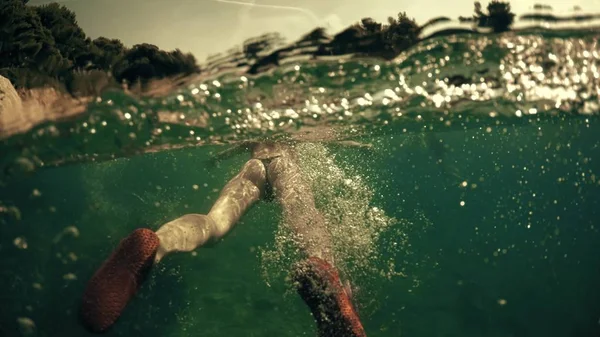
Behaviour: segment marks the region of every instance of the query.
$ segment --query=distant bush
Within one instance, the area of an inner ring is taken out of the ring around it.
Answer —
[[[156,46],[149,44],[139,44],[126,51],[122,58],[115,64],[113,71],[114,77],[120,82],[125,81],[130,84],[139,81],[144,82],[151,79],[158,78],[158,79],[177,75],[187,75],[200,71],[195,58],[192,54],[185,54],[178,50],[170,52],[162,51]]]
[[[92,63],[102,70],[110,71],[117,62],[122,59],[124,55],[127,50],[121,41],[117,39],[109,39],[104,37],[100,37],[92,41],[93,47],[92,45],[93,56]]]
[[[495,33],[504,32],[510,30],[510,27],[514,21],[515,14],[511,12],[511,8],[510,3],[494,0],[487,5],[487,13],[483,13],[480,2],[475,2],[475,13],[474,18],[479,27],[483,27],[492,28]]]
[[[397,52],[405,50],[417,43],[419,39],[420,28],[417,24],[414,19],[409,18],[405,12],[398,13],[398,19],[394,19],[393,17],[389,17],[388,20],[389,25],[384,32],[384,40],[386,45],[391,49]]]
[[[70,76],[67,89],[74,96],[80,97],[93,96],[97,96],[109,88],[118,88],[119,86],[110,73],[102,70],[80,70],[78,71],[73,71]]]
[[[358,53],[373,56],[388,58],[392,57],[416,44],[419,40],[420,28],[413,19],[409,18],[406,13],[402,12],[398,14],[397,19],[393,17],[388,17],[388,24],[379,23],[371,18],[364,18],[358,23],[351,26],[334,36],[332,41],[326,44],[326,48],[321,48],[321,50],[329,50],[331,54]]]
[[[17,67],[11,67],[9,68],[4,68],[0,69],[0,75],[10,80],[14,87],[18,89],[21,88],[30,88],[47,86],[51,86],[57,88],[64,88],[63,84],[57,78],[31,68]]]

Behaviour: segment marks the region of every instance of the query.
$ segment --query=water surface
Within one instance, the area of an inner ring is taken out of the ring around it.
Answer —
[[[598,108],[600,61],[597,33],[586,31],[522,32],[499,35],[458,35],[428,39],[392,61],[363,58],[292,59],[256,76],[230,71],[188,81],[165,96],[136,98],[121,92],[107,92],[73,120],[43,124],[25,133],[3,140],[0,234],[0,296],[6,305],[0,306],[0,331],[9,336],[30,333],[24,328],[34,322],[33,336],[86,336],[77,319],[77,305],[86,281],[120,240],[137,227],[157,227],[187,212],[207,213],[222,187],[250,156],[245,153],[215,162],[215,155],[242,141],[265,138],[295,140],[303,169],[310,179],[334,237],[345,275],[353,281],[355,301],[369,336],[597,336],[600,307],[598,243],[600,146]],[[287,240],[277,203],[261,202],[251,209],[232,233],[216,246],[170,257],[157,267],[108,336],[286,336],[315,335],[314,323],[304,303],[291,291],[285,275],[297,257]]]

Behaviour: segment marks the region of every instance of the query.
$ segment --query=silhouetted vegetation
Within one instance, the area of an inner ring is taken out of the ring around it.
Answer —
[[[542,4],[534,4],[534,10],[552,10],[552,7],[548,5]]]
[[[397,18],[389,17],[387,24],[379,23],[371,18],[364,18],[358,23],[351,26],[334,36],[333,39],[320,49],[321,54],[337,55],[349,53],[357,53],[374,56],[389,58],[410,47],[419,41],[420,28],[416,23],[414,19],[408,17],[404,11],[398,14]]]
[[[0,49],[2,57],[0,59],[0,71],[14,83],[18,79],[32,76],[32,72],[37,71],[49,77],[55,77],[69,66],[68,61],[61,54],[57,47],[50,31],[42,24],[41,19],[34,8],[27,7],[23,1],[19,0],[8,1],[4,0],[0,5]]]
[[[481,34],[489,32],[476,28],[489,28],[494,34],[509,31],[515,20],[515,16],[508,2],[493,0],[484,9],[480,2],[474,2],[474,14],[468,17],[462,16],[458,18],[459,23],[469,23],[469,26],[459,25],[430,33],[426,36],[421,36],[425,29],[444,22],[451,22],[452,18],[444,17],[433,18],[420,26],[404,12],[399,13],[396,17],[391,17],[384,23],[378,22],[371,18],[364,18],[331,37],[326,32],[324,28],[316,28],[292,44],[267,52],[275,45],[269,41],[269,34],[249,40],[244,43],[242,51],[234,50],[228,55],[220,55],[211,59],[209,69],[225,69],[235,67],[248,66],[248,73],[255,74],[272,68],[279,65],[287,56],[296,56],[303,55],[312,58],[323,56],[334,56],[350,54],[388,59],[392,59],[402,52],[412,47],[424,39],[436,38],[442,36],[461,34]],[[542,5],[535,5],[537,13],[522,15],[521,19],[534,19],[539,18],[546,21],[579,20],[588,20],[598,18],[598,15],[590,15],[576,14],[569,18],[557,18],[546,12],[538,12],[550,10],[550,6]]]
[[[398,19],[388,18],[388,25],[384,33],[384,40],[387,47],[397,52],[403,51],[416,44],[419,40],[420,27],[416,23],[414,19],[409,18],[405,12],[403,12],[398,14]]]
[[[514,20],[515,14],[511,12],[510,3],[493,0],[487,5],[487,14],[482,11],[480,2],[475,2],[475,22],[477,22],[480,27],[492,28],[494,32],[504,32],[509,30]]]
[[[141,43],[129,48],[117,39],[102,37],[91,40],[78,25],[75,14],[64,6],[54,3],[42,6],[26,6],[27,0],[0,0],[0,73],[10,79],[16,87],[29,87],[62,83],[72,92],[77,92],[77,88],[85,87],[86,77],[90,82],[103,83],[145,83],[152,79],[195,73],[200,71],[194,56],[179,51],[164,51],[153,45]],[[462,25],[438,31],[425,37],[421,36],[424,29],[453,19],[446,17],[433,18],[420,27],[406,12],[402,12],[382,23],[370,18],[365,18],[330,37],[323,28],[316,28],[294,43],[282,47],[283,39],[278,33],[269,33],[245,41],[240,49],[210,57],[206,69],[220,68],[247,67],[249,73],[254,74],[281,64],[280,60],[288,56],[305,55],[312,57],[354,54],[391,59],[426,38],[463,33],[478,33],[477,27],[489,28],[496,33],[509,31],[515,19],[508,2],[492,0],[484,9],[480,2],[474,2],[474,15],[458,17],[460,23],[471,23],[470,28]],[[558,18],[549,13],[551,6],[536,4],[534,13],[521,16],[522,20],[542,20],[546,21],[585,20],[596,19],[598,15],[577,14],[569,18]]]
[[[420,26],[404,12],[400,12],[396,18],[389,16],[387,24],[377,22],[371,18],[366,18],[335,35],[332,40],[319,48],[318,55],[336,55],[350,53],[356,53],[371,56],[375,56],[387,58],[392,58],[413,46],[421,40],[421,33],[424,29],[443,22],[452,21],[447,17],[440,17],[432,19]],[[487,5],[487,13],[483,11],[479,2],[475,2],[475,14],[470,17],[459,17],[459,22],[473,22],[477,27],[492,28],[494,32],[504,32],[509,30],[514,20],[515,15],[511,12],[511,8],[509,3],[494,0]],[[444,35],[469,32],[473,34],[473,30],[462,28],[453,28],[428,36],[428,38]]]
[[[0,74],[10,79],[16,88],[28,88],[49,85],[70,89],[74,87],[73,81],[82,81],[83,74],[89,73],[96,77],[100,76],[98,71],[103,71],[110,80],[116,85],[115,81],[132,83],[138,81],[144,82],[151,79],[198,72],[199,68],[193,55],[185,54],[178,50],[167,52],[148,44],[142,44],[127,48],[119,40],[102,37],[91,40],[78,25],[75,14],[67,8],[56,3],[40,6],[27,6],[25,0],[1,0],[0,7]]]
[[[318,56],[354,54],[391,59],[421,41],[421,32],[426,28],[444,22],[452,21],[447,17],[433,18],[420,27],[406,12],[401,12],[395,17],[389,17],[386,23],[380,23],[371,18],[364,18],[330,38],[326,35],[324,29],[318,27],[291,46],[299,46],[306,42],[311,41],[316,48],[312,53],[313,56]],[[480,27],[487,27],[492,28],[494,32],[503,32],[509,30],[514,20],[514,16],[508,3],[495,0],[488,4],[486,13],[484,13],[479,2],[475,2],[475,14],[470,17],[459,17],[460,22],[471,22]],[[289,46],[274,51],[255,62],[251,62],[250,73],[255,73],[271,65],[278,65],[280,57],[290,48]],[[474,33],[474,30],[460,27],[441,31],[427,37],[428,38],[444,35],[463,33]],[[251,44],[244,44],[244,53],[250,58],[254,58],[255,53],[249,53],[249,46],[260,46],[264,44],[253,39]]]
[[[199,71],[194,55],[189,54],[185,54],[178,50],[168,52],[161,50],[156,46],[149,44],[139,44],[127,50],[114,66],[113,71],[114,77],[120,82],[132,83],[138,81],[144,82],[151,79],[158,79],[177,75],[194,73]]]

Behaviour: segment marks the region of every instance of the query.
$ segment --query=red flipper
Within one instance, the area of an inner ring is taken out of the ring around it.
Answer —
[[[148,229],[138,229],[121,241],[119,245],[92,277],[88,283],[83,296],[79,314],[84,324],[93,332],[104,332],[114,324],[130,300],[138,290],[152,264],[159,245],[159,240],[156,234]]]
[[[294,279],[298,284],[298,292],[304,301],[310,308],[317,323],[318,330],[320,336],[335,337],[367,337],[364,329],[347,293],[342,284],[337,270],[327,262],[319,258],[312,257],[300,263],[294,275]]]

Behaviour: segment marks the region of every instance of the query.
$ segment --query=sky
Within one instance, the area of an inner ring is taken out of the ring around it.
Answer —
[[[416,1],[396,0],[177,0],[65,0],[60,2],[76,13],[79,24],[90,38],[102,36],[119,39],[129,46],[139,43],[151,43],[167,50],[178,48],[185,52],[192,52],[201,63],[207,56],[228,50],[248,38],[271,32],[278,32],[288,39],[294,39],[319,26],[327,27],[332,34],[365,17],[371,17],[379,21],[384,21],[402,10],[421,23],[438,16],[458,17],[471,15],[473,11],[473,0],[420,0]],[[576,4],[586,12],[600,13],[600,0],[545,0],[541,1],[527,0],[515,0],[510,3],[516,14],[529,11],[536,2],[551,5],[557,13],[569,13]],[[37,5],[51,2],[46,0],[31,0],[28,4]]]

